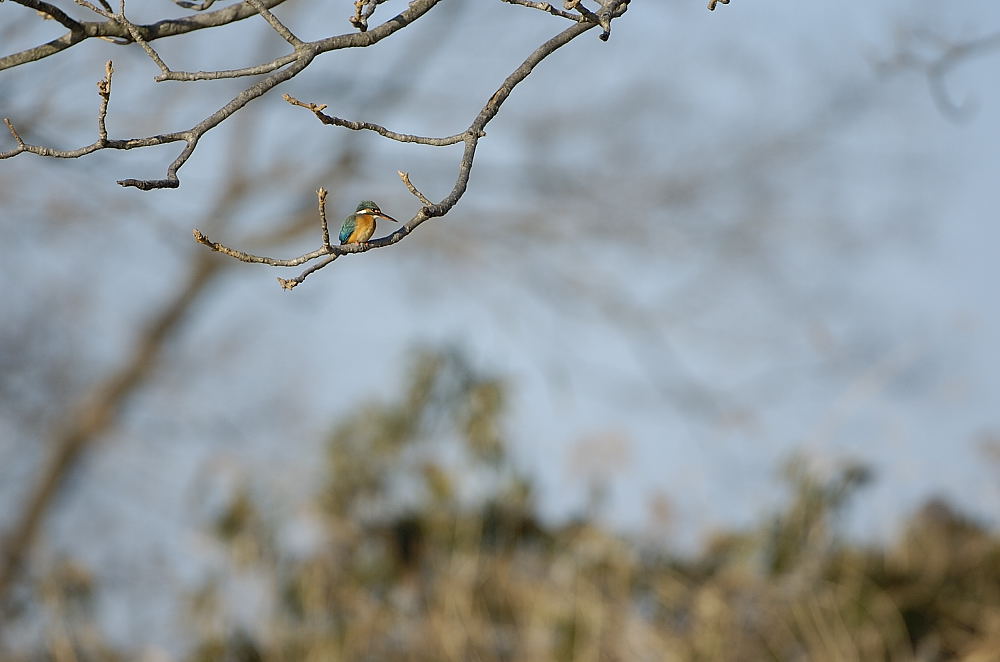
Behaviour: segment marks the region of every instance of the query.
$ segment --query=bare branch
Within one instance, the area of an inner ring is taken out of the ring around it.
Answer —
[[[407,142],[435,146],[444,146],[456,144],[463,141],[466,136],[466,132],[442,138],[423,137],[410,134],[400,134],[373,123],[351,121],[327,115],[322,112],[327,106],[323,104],[318,104],[303,102],[286,93],[281,97],[290,104],[308,109],[324,124],[340,126],[354,130],[367,130],[375,132],[387,138],[401,142]]]
[[[709,0],[708,4],[708,8],[711,12],[715,10],[717,4],[721,3],[722,4],[729,4],[729,0]]]

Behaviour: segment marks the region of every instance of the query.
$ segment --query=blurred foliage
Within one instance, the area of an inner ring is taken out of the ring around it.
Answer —
[[[237,591],[221,582],[209,583],[191,599],[197,640],[186,649],[191,662],[298,660],[967,660],[996,661],[1000,647],[1000,537],[938,501],[930,502],[909,520],[893,543],[881,548],[849,542],[838,533],[837,519],[847,503],[872,478],[863,466],[848,466],[823,479],[800,461],[790,462],[784,473],[792,495],[782,510],[756,528],[718,534],[697,557],[678,557],[665,548],[631,542],[589,518],[556,525],[539,519],[530,480],[516,470],[508,455],[503,422],[506,385],[480,373],[457,353],[420,353],[397,400],[366,404],[336,428],[329,439],[324,476],[308,525],[315,543],[294,552],[282,543],[282,522],[271,520],[254,492],[238,488],[211,528],[219,547],[231,553],[232,572],[263,587],[253,623],[229,615]],[[84,569],[67,564],[45,584],[45,595],[81,610],[98,590]],[[91,638],[75,634],[25,659],[112,659],[111,653]]]

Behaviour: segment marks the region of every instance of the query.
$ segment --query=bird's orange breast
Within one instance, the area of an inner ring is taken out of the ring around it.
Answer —
[[[367,241],[373,235],[376,225],[374,217],[369,214],[363,215],[359,214],[355,216],[355,227],[346,243],[358,243]]]

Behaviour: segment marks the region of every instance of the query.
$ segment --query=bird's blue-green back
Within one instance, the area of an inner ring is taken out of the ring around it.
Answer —
[[[341,244],[346,243],[348,239],[355,229],[356,225],[355,215],[351,214],[345,219],[340,232],[339,237]]]

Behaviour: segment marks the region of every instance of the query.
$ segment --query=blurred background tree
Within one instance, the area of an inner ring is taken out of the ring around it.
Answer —
[[[236,481],[210,499],[202,520],[218,558],[203,584],[185,597],[192,639],[185,657],[192,660],[442,660],[882,659],[987,660],[996,653],[1000,606],[1000,538],[940,502],[931,502],[910,519],[899,538],[884,549],[845,541],[835,519],[866,478],[865,469],[848,465],[825,479],[808,472],[798,460],[788,466],[789,504],[754,528],[719,535],[696,557],[679,558],[662,547],[630,543],[586,516],[555,525],[539,518],[533,484],[508,459],[502,402],[507,386],[495,377],[478,373],[458,352],[415,352],[408,381],[393,398],[363,404],[328,436],[322,484],[291,523],[256,482]],[[86,570],[64,561],[45,580],[49,654],[56,659],[106,659],[114,654],[87,627],[93,581]]]
[[[991,59],[949,57],[964,44],[989,44],[990,7],[973,24],[931,3],[789,10],[787,3],[734,3],[710,15],[701,3],[634,3],[607,44],[576,42],[529,76],[484,138],[468,194],[446,220],[423,227],[402,245],[345,260],[288,296],[275,287],[271,270],[235,262],[192,244],[190,227],[247,250],[290,256],[316,247],[315,188],[328,187],[333,219],[370,196],[398,218],[419,207],[394,174],[409,170],[434,200],[453,185],[456,156],[319,125],[310,114],[267,95],[204,137],[178,191],[122,191],[114,179],[158,176],[176,152],[138,150],[61,163],[23,155],[0,164],[0,267],[7,283],[0,329],[0,525],[7,551],[26,517],[36,521],[35,544],[7,578],[0,643],[10,659],[470,659],[987,659],[997,647],[996,445],[998,376],[995,248],[996,92],[986,85]],[[286,86],[299,99],[336,102],[336,113],[434,136],[460,130],[518,58],[562,27],[560,19],[520,6],[451,2],[381,45],[317,62]],[[115,135],[137,135],[194,123],[244,89],[241,83],[147,85],[158,69],[140,49],[90,40],[63,54],[0,75],[0,112],[40,143],[77,146],[93,139],[93,116],[78,110],[111,54],[116,68],[111,120]],[[156,44],[166,61],[194,70],[208,60],[229,67],[280,56],[288,46],[260,19],[253,38],[194,33]],[[0,11],[3,52],[56,36],[54,24],[7,2]],[[305,39],[344,22],[354,5],[313,8],[289,1],[275,15]],[[953,124],[926,80],[976,105]],[[48,518],[29,507],[46,489],[55,497]]]

